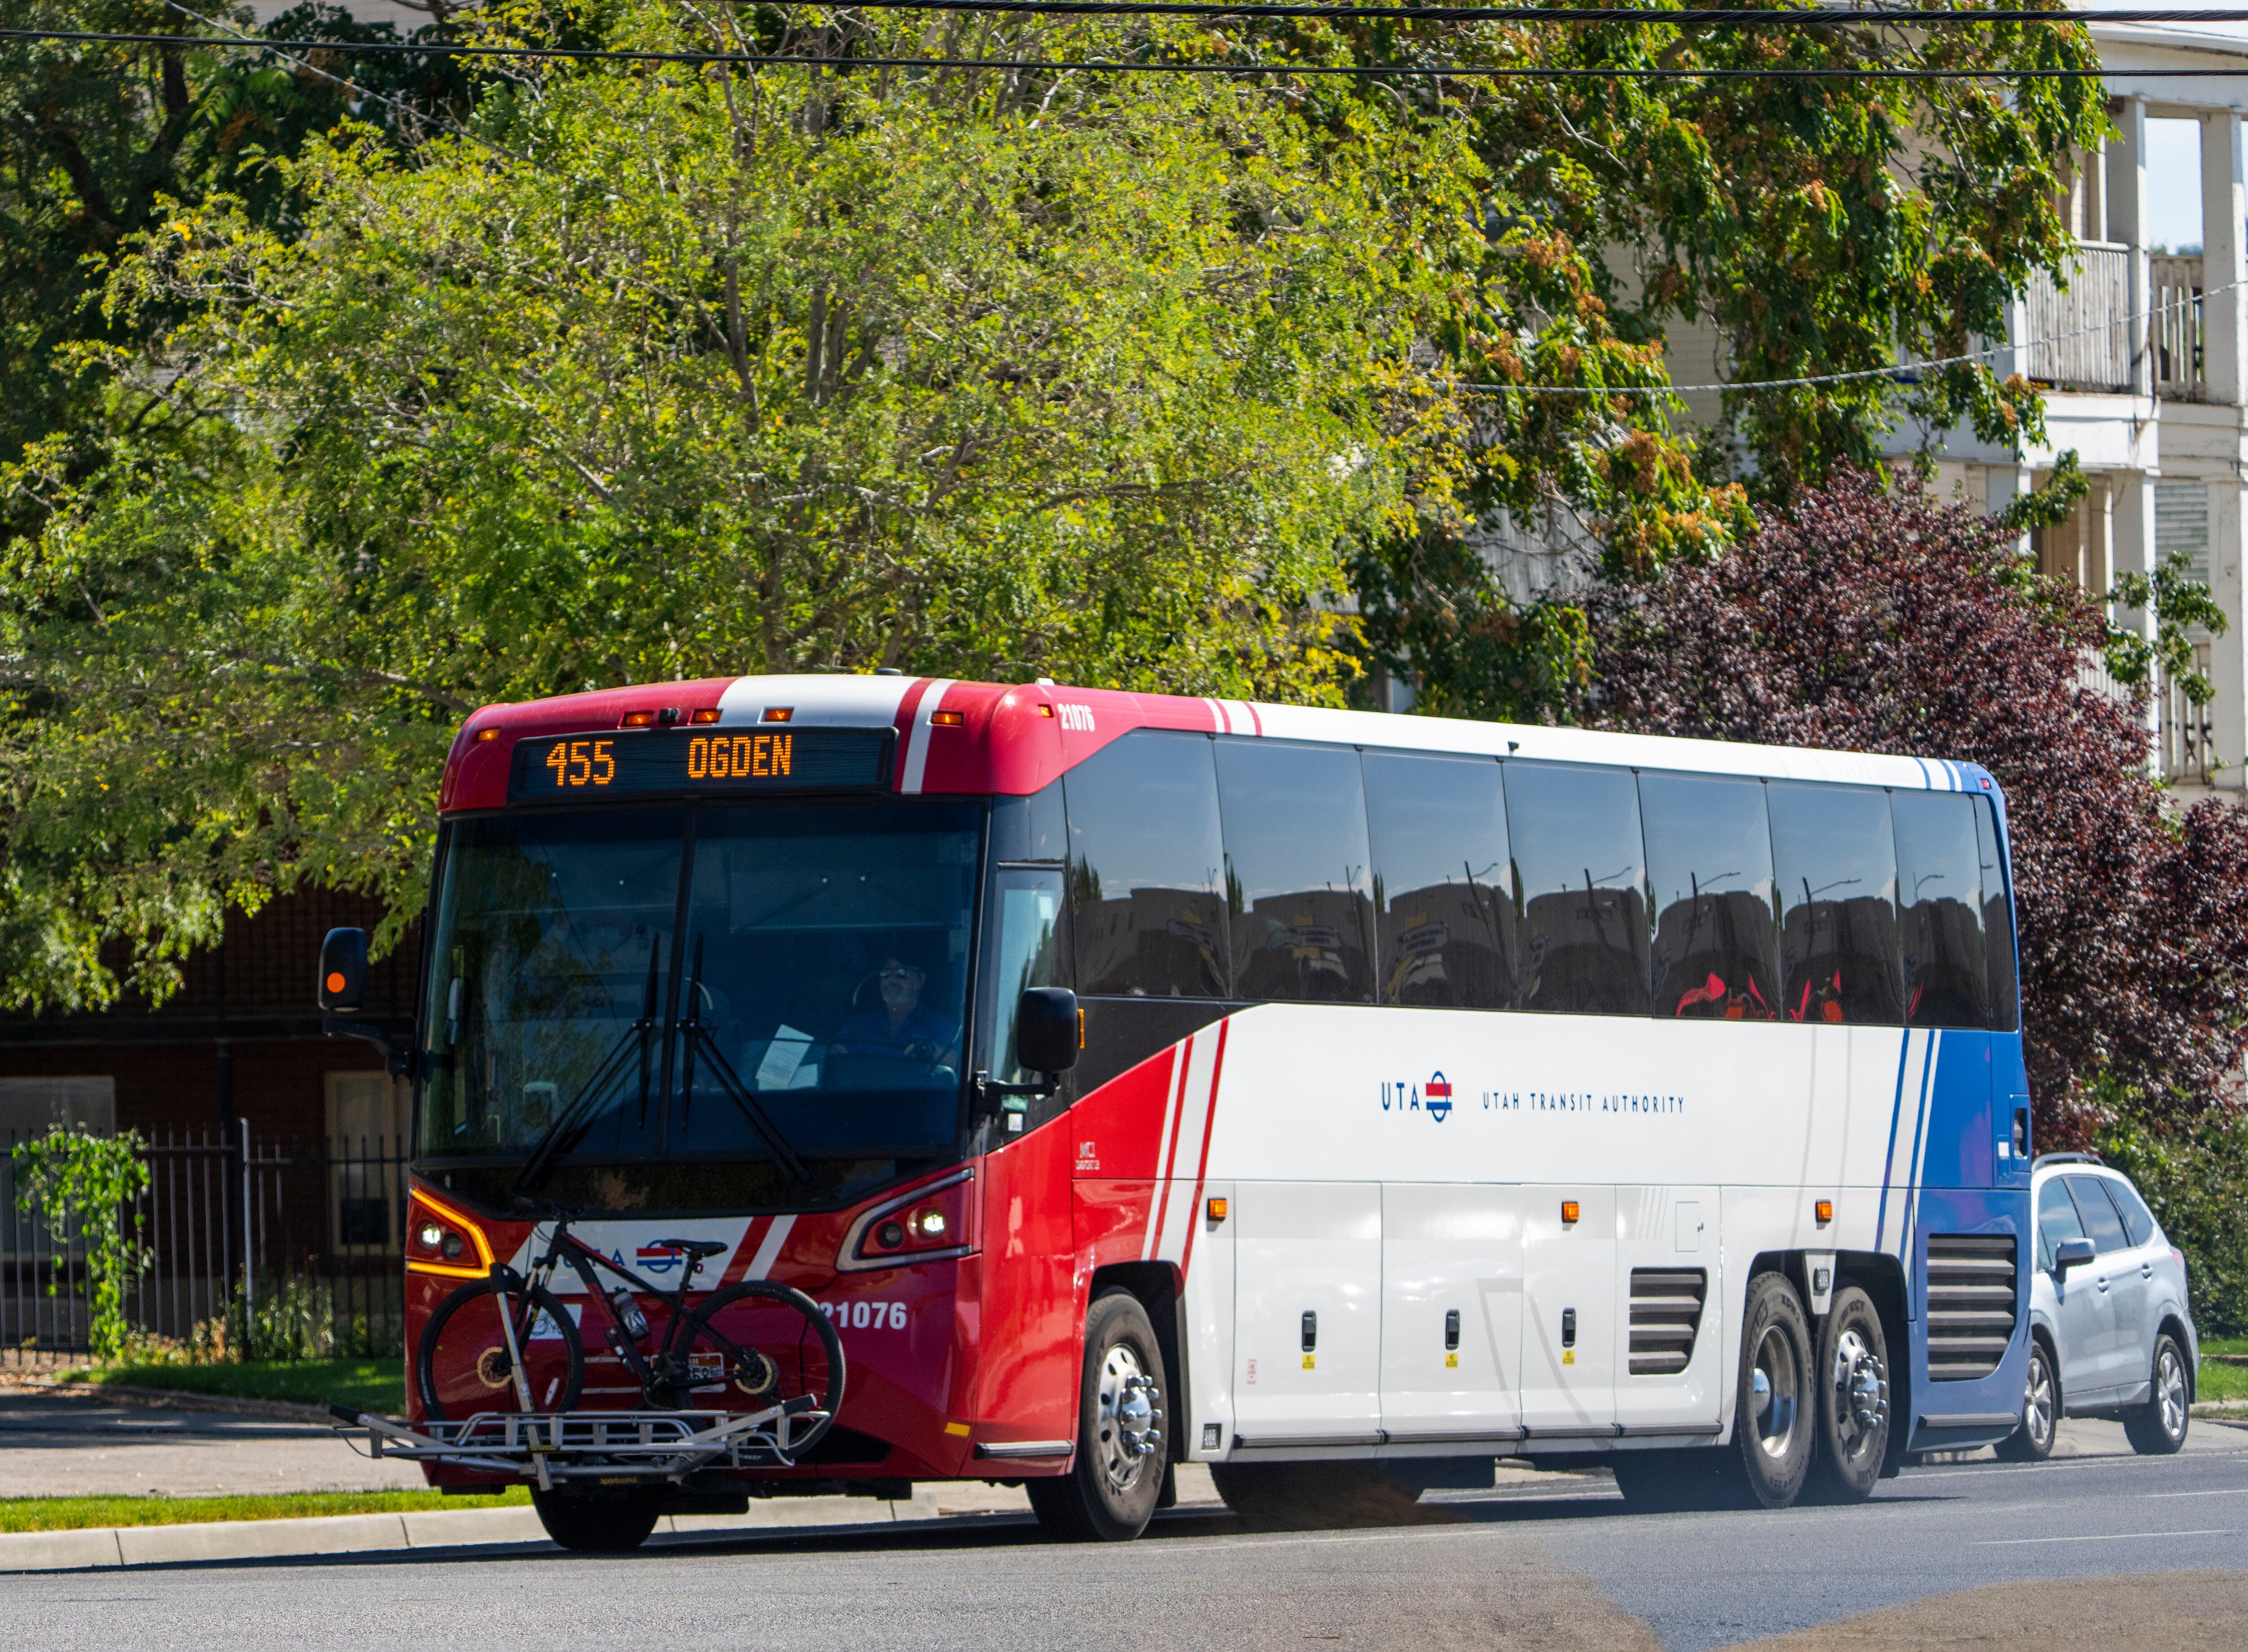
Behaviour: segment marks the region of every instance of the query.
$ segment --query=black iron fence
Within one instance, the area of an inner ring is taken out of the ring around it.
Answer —
[[[222,1131],[166,1133],[144,1148],[149,1186],[126,1210],[126,1232],[138,1244],[140,1265],[124,1292],[124,1311],[139,1353],[159,1359],[374,1357],[397,1354],[402,1344],[402,1260],[407,1185],[404,1143],[394,1138],[369,1137],[309,1141],[253,1140],[245,1125]],[[46,1363],[89,1352],[90,1306],[85,1238],[72,1225],[18,1199],[11,1151],[19,1137],[0,1132],[0,1363]]]

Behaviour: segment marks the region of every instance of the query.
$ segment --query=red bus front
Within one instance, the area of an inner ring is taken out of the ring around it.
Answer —
[[[1066,985],[1063,831],[1053,778],[1097,737],[1082,707],[1061,714],[1049,692],[881,678],[753,678],[585,696],[478,713],[463,731],[447,771],[415,1035],[416,1138],[408,1248],[408,1407],[423,1417],[412,1357],[437,1306],[497,1261],[527,1272],[546,1237],[540,1210],[568,1211],[576,1237],[667,1289],[689,1263],[657,1243],[682,1237],[716,1244],[696,1288],[767,1278],[807,1292],[841,1335],[849,1387],[836,1423],[799,1463],[697,1475],[695,1487],[806,1481],[867,1490],[915,1478],[1052,1477],[1070,1470],[1091,1268],[1138,1237],[1079,1243],[1072,1210],[1073,1146],[1062,1114],[1073,1093],[1018,1065],[1012,1025],[1024,988]],[[641,1408],[642,1391],[600,1340],[608,1319],[565,1267],[551,1283],[585,1334],[584,1409]],[[432,1480],[467,1487],[495,1477],[439,1464]]]

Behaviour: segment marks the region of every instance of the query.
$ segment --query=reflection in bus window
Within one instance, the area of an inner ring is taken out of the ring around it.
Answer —
[[[1902,966],[1895,908],[1895,853],[1887,792],[1874,789],[1773,781],[1767,787],[1775,867],[1782,901],[1783,1010],[1790,1020],[1861,1025],[1901,1025],[1902,1020]]]
[[[1980,871],[1973,817],[1974,799],[1956,793],[1898,792],[1891,796],[1898,860],[1899,893],[1908,1022],[1916,1026],[1981,1028],[1991,1024]]]
[[[1223,998],[1230,988],[1218,807],[1210,739],[1199,734],[1141,730],[1125,736],[1069,771],[1064,779],[1072,845],[1069,872],[1079,991],[1087,994]]]
[[[1991,1025],[1997,1031],[2016,1031],[2018,1008],[2012,915],[2003,868],[2000,863],[1993,806],[1988,799],[1976,799],[1973,804],[1984,921],[1989,1000],[1993,1011]]]
[[[1369,1003],[1367,844],[1358,753],[1351,749],[1300,747],[1249,740],[1223,740],[1215,744],[1223,830],[1229,925],[1234,964],[1233,997],[1254,1000]]]
[[[1540,1011],[1645,1015],[1649,1011],[1648,936],[1637,792],[1629,771],[1511,761],[1504,766],[1505,799],[1520,922],[1522,1008]]]
[[[1516,922],[1500,765],[1489,758],[1367,752],[1363,759],[1378,938],[1375,989],[1379,1003],[1491,1009],[1513,1008]]]
[[[1642,773],[1639,781],[1656,922],[1653,960],[1655,1012],[1661,1017],[1767,1021],[1779,1018],[1779,941],[1770,833],[1761,783],[1754,780]]]

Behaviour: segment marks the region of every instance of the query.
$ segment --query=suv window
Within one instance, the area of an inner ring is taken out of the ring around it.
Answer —
[[[2131,1248],[2128,1237],[2113,1205],[2103,1190],[2101,1178],[2071,1175],[2065,1178],[2087,1233],[2094,1242],[2098,1253],[2103,1256]]]
[[[2159,1226],[2142,1198],[2129,1182],[2101,1177],[2101,1184],[2114,1199],[2133,1246],[2142,1246],[2151,1242],[2159,1233]]]
[[[2062,1240],[2087,1237],[2062,1178],[2055,1177],[2047,1181],[2039,1190],[2038,1200],[2038,1224],[2040,1266],[2047,1272],[2052,1272],[2055,1248]]]

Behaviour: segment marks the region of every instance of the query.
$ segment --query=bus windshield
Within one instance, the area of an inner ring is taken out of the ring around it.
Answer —
[[[767,1197],[778,1173],[801,1200],[955,1150],[960,1129],[962,1041],[982,808],[975,804],[887,800],[843,804],[655,806],[475,818],[451,826],[436,900],[424,1026],[420,1159],[513,1168],[511,1179],[476,1178],[481,1189],[614,1205],[699,1205],[677,1189],[694,1184],[723,1203],[710,1166],[757,1162]],[[694,1163],[694,1180],[655,1169]]]

